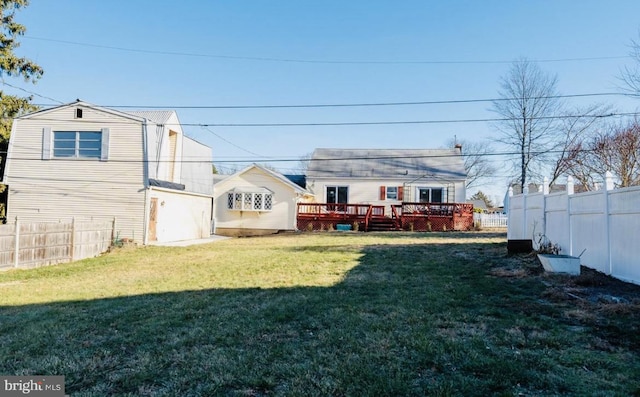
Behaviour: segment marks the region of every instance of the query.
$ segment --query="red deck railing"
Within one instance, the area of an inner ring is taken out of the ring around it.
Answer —
[[[391,214],[397,229],[417,231],[468,230],[473,227],[473,205],[457,203],[403,203],[399,205],[391,206]],[[326,230],[337,229],[339,224],[349,224],[352,230],[368,231],[371,218],[385,218],[385,207],[381,206],[365,204],[304,203],[298,203],[297,224],[299,230]]]
[[[395,212],[398,214],[401,221],[401,228],[405,230],[424,231],[468,230],[473,227],[473,205],[464,203],[413,203],[408,202],[394,206]]]

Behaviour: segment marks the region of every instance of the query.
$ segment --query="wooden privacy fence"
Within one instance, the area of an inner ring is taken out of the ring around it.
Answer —
[[[508,226],[507,239],[512,240],[531,240],[533,247],[537,249],[541,240],[559,245],[562,253],[581,257],[581,264],[620,279],[640,284],[640,245],[637,240],[640,233],[640,186],[615,189],[612,177],[608,172],[601,190],[574,194],[573,179],[568,177],[566,192],[550,193],[546,181],[541,192],[531,193],[526,189],[523,195],[510,195],[508,206]]]
[[[13,224],[0,225],[0,269],[17,268],[30,268],[68,262],[96,256],[108,250],[114,240],[115,220],[110,221],[77,221],[73,219],[68,223],[58,222],[23,223],[17,218]]]

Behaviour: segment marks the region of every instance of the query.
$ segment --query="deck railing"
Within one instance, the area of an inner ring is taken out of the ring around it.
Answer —
[[[347,204],[339,203],[341,204],[331,203],[298,203],[298,215],[325,215],[339,217],[344,217],[344,218],[356,216],[365,217],[371,205],[365,204]]]
[[[473,205],[464,203],[427,203],[405,202],[399,205],[395,205],[393,209],[400,219],[401,228],[407,230],[419,231],[452,230],[470,230],[473,226]]]
[[[378,206],[367,204],[322,203],[298,203],[297,210],[297,222],[299,230],[328,230],[337,228],[337,224],[349,224],[353,229],[364,230],[368,230],[369,222],[372,217],[384,217],[385,206]]]
[[[421,231],[442,230],[469,230],[473,225],[473,205],[457,203],[403,203],[399,205],[391,206],[391,214],[396,224],[397,229]],[[336,229],[338,224],[347,224],[359,230],[368,230],[371,218],[385,218],[385,206],[365,204],[309,203],[299,203],[297,215],[298,230],[327,230]]]

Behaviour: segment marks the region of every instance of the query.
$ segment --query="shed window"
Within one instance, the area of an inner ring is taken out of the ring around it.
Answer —
[[[273,193],[269,192],[234,191],[228,193],[227,206],[228,210],[241,211],[271,211],[273,204]]]

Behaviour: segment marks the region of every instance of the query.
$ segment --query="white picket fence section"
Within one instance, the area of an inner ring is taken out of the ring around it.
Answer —
[[[603,190],[574,194],[572,178],[568,178],[567,191],[549,194],[546,182],[541,192],[528,193],[526,188],[524,194],[514,195],[510,192],[508,207],[508,222],[507,239],[512,240],[532,240],[534,249],[538,248],[541,237],[560,246],[561,253],[581,257],[581,264],[622,280],[640,284],[640,187],[614,189],[611,175],[607,173]]]
[[[497,213],[474,213],[474,225],[477,225],[481,228],[507,228],[508,222],[508,218],[507,214]]]

